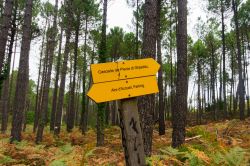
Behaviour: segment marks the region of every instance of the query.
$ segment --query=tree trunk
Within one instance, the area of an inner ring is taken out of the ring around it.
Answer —
[[[57,23],[58,5],[58,0],[55,0],[54,15],[53,25],[51,29],[48,29],[47,35],[48,39],[47,45],[48,55],[48,68],[45,83],[43,95],[42,100],[41,114],[41,118],[39,122],[37,134],[36,139],[36,143],[38,143],[42,141],[43,133],[44,128],[47,123],[48,115],[48,110],[49,92],[51,79],[51,75],[53,63],[54,52],[56,45],[57,27]]]
[[[79,108],[80,96],[81,82],[81,77],[80,72],[78,72],[77,85],[76,101],[75,104],[76,111],[75,122],[75,126],[79,126]]]
[[[162,40],[161,33],[161,12],[162,0],[158,0],[157,3],[157,60],[161,67],[160,68],[158,74],[158,78],[159,96],[159,105],[158,109],[159,115],[159,135],[164,135],[165,133],[165,116],[164,103],[163,92],[164,94],[163,87],[163,76],[162,61],[161,44],[161,38]]]
[[[144,6],[144,23],[143,27],[144,27],[143,35],[142,56],[143,58],[147,58],[150,57],[154,59],[155,59],[156,54],[156,50],[157,28],[157,0],[146,0]],[[154,121],[153,116],[154,118],[155,100],[155,95],[153,94],[154,95],[149,95],[143,96],[138,98],[138,105],[141,122],[143,137],[144,143],[144,147],[145,155],[147,156],[151,156],[152,148],[152,138]]]
[[[75,37],[74,58],[73,75],[73,80],[71,89],[70,106],[69,112],[67,120],[67,131],[70,132],[71,132],[74,126],[75,114],[75,99],[76,75],[77,68],[78,50],[79,33],[80,27],[80,14],[77,15],[77,20],[75,32]]]
[[[244,89],[245,91],[244,84],[242,73],[243,75],[242,68],[242,56],[241,52],[240,35],[239,29],[238,16],[238,5],[236,1],[234,0],[232,0],[233,9],[234,13],[234,19],[236,35],[237,48],[237,52],[238,58],[237,56],[238,65],[239,83],[239,101],[240,119],[242,120],[246,119],[245,118],[244,112],[245,108]]]
[[[88,26],[88,18],[86,15],[85,25],[85,29],[84,46],[84,57],[83,62],[84,60],[83,65],[83,80],[82,85],[83,89],[82,100],[82,106],[81,121],[81,125],[82,133],[84,134],[87,130],[88,111],[88,102],[86,102],[86,77],[87,79],[86,75],[87,71],[86,72],[87,68],[87,42]],[[93,56],[91,62],[92,64],[93,62]]]
[[[222,29],[222,47],[223,63],[223,102],[224,100],[223,105],[224,118],[227,118],[228,114],[227,116],[227,105],[226,88],[226,60],[225,61],[226,50],[225,35],[225,31],[224,14],[224,7],[223,0],[221,0],[221,13]]]
[[[61,71],[61,80],[60,84],[58,100],[57,107],[55,122],[54,134],[58,136],[60,132],[61,126],[62,113],[64,97],[65,85],[67,70],[67,65],[70,49],[70,44],[71,32],[72,28],[71,21],[72,15],[71,10],[72,4],[70,1],[66,1],[68,6],[66,11],[68,16],[67,24],[65,25],[68,25],[66,31],[66,41],[65,45],[64,58]]]
[[[0,0],[0,23],[2,21],[3,9],[3,0]]]
[[[15,45],[13,59],[11,72],[10,83],[9,95],[8,104],[8,112],[12,113],[13,111],[13,100],[12,96],[13,86],[14,73],[13,75],[14,71],[15,64],[17,49],[17,42],[18,44],[17,39],[18,35],[18,31],[17,31],[15,39]]]
[[[32,12],[33,0],[27,0],[26,3],[24,18],[23,35],[22,40],[20,57],[18,74],[17,77],[17,82],[16,87],[14,111],[12,124],[11,137],[11,143],[16,140],[17,141],[21,141],[22,122],[23,116],[24,111],[25,111],[27,91],[28,87],[29,73],[29,54],[31,39],[31,32]]]
[[[36,95],[35,111],[34,120],[33,133],[35,133],[38,125],[39,115],[40,106],[39,102],[41,94],[41,90],[39,91],[40,84],[41,80],[39,79],[41,79],[42,69],[41,71],[42,67],[43,54],[44,46],[45,34],[47,27],[47,18],[46,21],[45,26],[44,30],[45,29],[43,33],[43,36],[41,48],[40,59],[39,65],[38,78],[37,84]],[[41,88],[43,84],[42,82],[41,86]]]
[[[41,107],[43,102],[42,98],[43,100],[44,87],[46,79],[45,81],[45,79],[47,71],[47,64],[46,66],[48,59],[48,53],[45,53],[44,59],[41,60],[43,61],[42,64],[43,68],[41,74],[42,76],[40,88],[38,98],[37,111],[35,113],[34,125],[33,132],[35,133],[37,129],[39,121],[39,120],[41,113]],[[47,43],[47,38],[46,41]]]
[[[15,5],[15,7],[13,15],[11,31],[10,41],[7,60],[7,70],[6,72],[7,76],[5,81],[4,82],[4,87],[3,94],[2,98],[4,107],[3,108],[2,117],[2,121],[1,132],[4,133],[6,132],[8,123],[8,114],[9,106],[10,102],[8,101],[10,93],[9,94],[10,76],[10,69],[12,56],[14,43],[15,42],[16,30],[17,26],[16,28],[17,10],[17,5]]]
[[[61,59],[61,55],[62,57],[61,53],[62,41],[63,33],[63,29],[61,26],[60,40],[58,53],[56,69],[56,73],[54,89],[53,95],[52,106],[51,116],[50,123],[50,131],[54,131],[55,119],[55,118],[57,107],[58,90],[58,84],[60,71]]]
[[[5,52],[8,36],[8,32],[11,26],[11,19],[13,6],[14,0],[6,0],[4,9],[4,13],[2,19],[0,33],[0,72],[2,75],[2,72],[4,65]],[[3,85],[0,85],[0,93],[1,91],[1,86]],[[3,81],[1,80],[0,80],[1,83]],[[2,77],[1,78],[2,80]]]
[[[173,147],[177,147],[184,143],[185,139],[186,113],[187,115],[187,103],[188,85],[187,64],[187,0],[178,0],[178,22],[176,38],[177,38],[177,73],[176,92],[174,108],[172,120],[173,129],[172,138],[172,145]]]
[[[107,17],[107,0],[104,0],[103,3],[103,20],[102,24],[101,41],[99,51],[99,63],[105,63],[106,61],[106,54],[107,50],[106,39],[106,35]],[[99,105],[98,103],[97,118],[97,146],[103,146],[104,144],[104,129],[105,121],[104,123],[105,115],[105,103],[100,103]]]
[[[201,105],[201,95],[200,93],[201,89],[200,91],[201,87],[200,89],[201,85],[201,66],[200,62],[201,63],[199,59],[198,60],[197,66],[198,78],[198,84],[197,82],[198,86],[198,90],[197,99],[198,103],[197,116],[196,120],[197,124],[201,124],[201,117],[200,119],[201,113],[201,108],[202,110]]]
[[[139,0],[136,0],[136,55],[134,56],[139,57]]]

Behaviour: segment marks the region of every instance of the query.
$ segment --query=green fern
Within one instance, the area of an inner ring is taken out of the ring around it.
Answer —
[[[244,165],[244,162],[245,150],[239,147],[234,147],[236,148],[230,149],[231,150],[227,153],[226,153],[224,157],[225,157],[225,162],[230,166],[237,166]]]
[[[5,156],[2,158],[0,158],[0,164],[5,164],[15,161],[14,159],[13,159],[9,156]]]
[[[95,154],[93,152],[97,149],[94,148],[89,151],[87,153],[86,151],[85,158],[87,158],[91,156]]]
[[[180,151],[177,149],[175,149],[171,147],[166,147],[168,148],[160,149],[161,154],[163,154],[171,156],[185,155],[187,153],[185,152]]]
[[[146,157],[146,165],[149,166],[153,166],[153,161],[152,157],[148,157],[147,159]]]
[[[60,148],[61,150],[64,154],[68,154],[72,152],[73,151],[73,147],[69,144],[67,144],[65,145]]]
[[[50,166],[67,166],[64,161],[60,160],[54,160],[53,162],[48,165]]]
[[[215,165],[218,165],[223,164],[229,166],[237,166],[246,165],[247,161],[245,159],[245,150],[239,147],[235,147],[229,150],[229,151],[225,153],[217,152],[216,154],[212,155],[211,156]]]

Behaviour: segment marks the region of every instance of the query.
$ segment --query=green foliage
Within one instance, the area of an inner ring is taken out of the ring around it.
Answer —
[[[123,51],[123,56],[127,59],[134,58],[138,56],[136,52],[136,35],[135,37],[134,33],[133,33],[129,32],[131,33],[126,33],[124,36],[124,41],[122,46],[124,53]]]
[[[12,143],[16,144],[16,148],[18,149],[22,149],[26,147],[28,144],[28,142],[24,140],[20,141],[22,142],[15,141]]]
[[[32,124],[34,121],[34,113],[35,115],[34,111],[30,111],[26,112],[26,124]]]
[[[1,166],[3,164],[4,165],[11,162],[16,161],[9,156],[1,156],[0,161]]]
[[[203,128],[202,126],[197,126],[195,127],[194,127],[189,130],[187,130],[186,135],[188,137],[193,137],[199,135],[201,135],[203,139],[209,140],[213,140],[211,139],[215,137],[214,136]]]
[[[97,149],[94,148],[90,150],[85,153],[85,157],[86,159],[91,156],[95,154],[93,152]]]
[[[226,152],[218,152],[214,154],[211,154],[212,158],[213,158],[214,164],[224,164],[230,166],[236,166],[247,165],[247,161],[244,159],[245,155],[245,150],[239,147],[235,147]]]
[[[65,154],[68,154],[72,152],[73,151],[73,147],[69,144],[65,144],[67,145],[62,145],[64,146],[60,147],[61,151]]]
[[[163,72],[166,78],[165,78],[167,82],[170,86],[171,82],[171,62],[169,60],[167,62],[163,64]],[[175,82],[176,78],[176,66],[173,62],[172,64],[172,73],[173,79],[172,81]]]
[[[200,70],[206,66],[204,65],[207,60],[208,56],[207,50],[205,45],[204,45],[203,41],[199,39],[199,40],[196,41],[193,45],[191,49],[191,55],[189,57],[189,66],[191,71],[195,70],[197,66]]]
[[[231,0],[208,0],[208,10],[209,10],[217,14],[220,14],[221,10],[221,8],[222,6],[224,11],[230,8],[231,2]]]
[[[63,160],[54,160],[53,162],[48,165],[50,166],[67,166]]]
[[[123,41],[124,33],[123,29],[119,27],[115,27],[111,29],[110,32],[107,37],[107,55],[110,55],[112,59],[117,60],[121,56],[122,52],[122,45]]]
[[[204,162],[203,162],[196,156],[192,153],[188,153],[187,152],[186,157],[188,157],[189,161],[189,165],[192,166],[201,166],[205,165]]]
[[[52,4],[48,1],[44,3],[43,3],[41,7],[41,16],[47,19],[50,19],[50,17],[53,17],[54,13],[54,5]]]

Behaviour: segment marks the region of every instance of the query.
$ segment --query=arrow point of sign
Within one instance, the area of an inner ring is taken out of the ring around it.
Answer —
[[[150,60],[152,63],[156,71],[157,72],[158,72],[161,66],[155,59],[151,58],[150,59]]]
[[[88,97],[92,99],[92,100],[96,102],[96,100],[94,100],[94,91],[93,86],[94,86],[93,84],[87,94]]]

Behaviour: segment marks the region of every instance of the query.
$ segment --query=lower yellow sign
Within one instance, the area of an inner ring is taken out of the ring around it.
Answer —
[[[159,91],[157,83],[156,76],[148,76],[150,77],[145,77],[130,79],[117,81],[101,83],[93,84],[93,85],[87,95],[93,100],[97,103],[105,102],[115,100],[134,97],[151,94],[156,93],[160,92]]]

